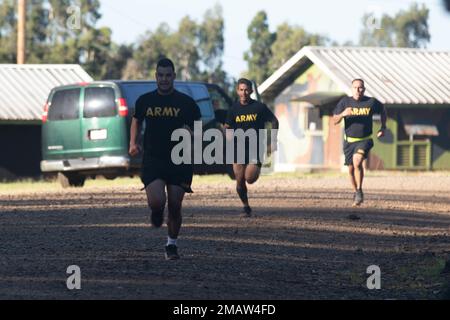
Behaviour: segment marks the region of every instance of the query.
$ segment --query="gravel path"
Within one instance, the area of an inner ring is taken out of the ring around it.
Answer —
[[[233,181],[221,179],[219,183],[201,182],[194,184],[195,194],[187,196],[184,205],[184,225],[180,242],[181,261],[167,262],[163,257],[166,229],[150,229],[148,208],[139,184],[119,187],[91,187],[66,191],[49,191],[41,190],[0,194],[0,299],[295,299],[437,299],[445,297],[450,283],[449,274],[442,271],[450,256],[450,174],[385,174],[366,177],[366,202],[362,208],[352,208],[347,178],[343,177],[278,178],[265,176],[250,189],[250,198],[257,217],[250,219],[240,218],[240,205],[234,192]],[[82,289],[71,291],[66,288],[66,270],[71,264],[81,267]],[[381,271],[381,290],[367,289],[367,267],[378,265]]]

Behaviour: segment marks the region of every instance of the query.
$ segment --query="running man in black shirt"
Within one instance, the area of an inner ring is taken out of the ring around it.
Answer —
[[[363,162],[368,156],[374,144],[372,138],[373,114],[381,114],[381,127],[377,135],[378,139],[385,135],[387,115],[384,105],[375,98],[364,96],[365,90],[364,80],[356,79],[352,82],[352,97],[345,97],[339,102],[334,111],[334,121],[337,126],[345,118],[345,139],[344,144],[345,164],[349,169],[350,179],[355,193],[353,206],[358,206],[363,203],[364,197],[362,189],[364,174]]]
[[[237,93],[239,97],[239,101],[232,106],[228,113],[225,125],[225,129],[230,129],[237,130],[241,129],[245,132],[252,128],[258,134],[260,129],[265,129],[265,123],[271,122],[275,135],[275,141],[272,142],[272,152],[276,150],[276,133],[279,126],[279,122],[275,116],[266,105],[254,100],[250,97],[253,91],[251,82],[247,79],[239,79],[237,87]],[[250,145],[250,140],[245,140],[245,146],[235,146],[235,157],[233,169],[237,184],[237,192],[244,206],[244,213],[246,217],[250,217],[252,212],[248,199],[248,193],[247,184],[254,184],[259,178],[263,161],[259,156],[264,152],[260,152],[260,141],[258,135],[257,139],[253,141],[254,145]],[[244,153],[242,163],[238,158],[240,151]],[[246,150],[238,150],[243,148]]]
[[[191,186],[193,174],[193,166],[188,164],[175,165],[171,158],[171,152],[176,143],[171,141],[172,131],[183,128],[194,129],[194,121],[200,120],[201,114],[198,106],[192,98],[174,89],[175,69],[171,59],[163,59],[158,62],[156,76],[158,90],[142,95],[137,101],[130,134],[130,148],[129,152],[131,156],[136,156],[140,151],[136,142],[143,120],[146,124],[144,139],[144,153],[141,179],[145,187],[149,206],[152,212],[151,221],[154,227],[158,228],[162,226],[164,219],[164,212],[166,204],[168,198],[168,242],[166,248],[166,259],[171,260],[179,259],[177,248],[177,241],[182,223],[181,208],[185,193],[192,193]]]

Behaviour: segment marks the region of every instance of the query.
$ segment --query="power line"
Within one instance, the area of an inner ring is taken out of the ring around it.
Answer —
[[[102,5],[103,7],[107,7],[116,14],[122,18],[124,17],[126,18],[137,25],[142,26],[146,28],[149,28],[149,26],[145,23],[123,12],[123,10],[120,10],[115,8],[108,4],[107,6],[106,3],[107,3],[106,1],[102,1]]]

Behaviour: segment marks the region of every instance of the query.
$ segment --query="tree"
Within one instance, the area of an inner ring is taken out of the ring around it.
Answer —
[[[324,45],[327,43],[328,39],[322,35],[309,33],[303,28],[299,26],[292,26],[286,23],[283,23],[277,27],[276,35],[276,39],[271,48],[272,56],[269,62],[270,70],[275,70],[282,66],[285,62],[298,52],[303,47],[309,45]]]
[[[443,0],[443,4],[448,12],[450,12],[450,0]]]
[[[98,29],[89,29],[82,33],[78,39],[78,44],[77,46],[81,55],[80,59],[87,72],[99,79],[104,79],[107,72],[108,61],[112,59],[111,48],[112,44],[111,37],[112,32],[110,28],[103,27]]]
[[[104,75],[103,79],[122,79],[125,74],[127,68],[129,68],[129,63],[132,63],[133,49],[131,45],[118,45],[112,42],[111,48],[111,52],[109,58],[106,62],[106,71]]]
[[[163,57],[168,57],[172,59],[177,69],[178,78],[182,80],[214,82],[226,90],[231,86],[231,82],[227,74],[223,69],[224,37],[224,20],[222,14],[222,8],[218,5],[211,9],[206,11],[202,22],[198,23],[190,18],[189,16],[185,16],[180,22],[177,30],[171,30],[167,24],[163,23],[153,32],[147,31],[139,40],[132,58],[128,63],[124,71],[124,77],[136,77],[153,78],[157,61]]]
[[[308,32],[302,27],[285,23],[278,26],[275,33],[270,33],[267,19],[267,15],[264,11],[260,11],[256,15],[249,26],[248,31],[248,37],[251,43],[250,51],[246,52],[245,59],[248,63],[248,71],[246,76],[260,84],[264,81],[276,70],[306,45],[326,45],[331,41],[323,35]]]
[[[26,59],[28,63],[80,63],[92,75],[96,78],[103,78],[107,73],[108,60],[111,59],[111,30],[107,28],[96,28],[96,23],[101,16],[99,11],[101,3],[97,0],[27,0],[27,20]],[[0,62],[15,63],[16,59],[17,19],[16,15],[17,5],[15,0],[5,0],[0,3]]]
[[[430,40],[430,34],[428,28],[429,9],[424,4],[420,7],[416,4],[412,4],[408,10],[398,12],[394,17],[384,14],[381,18],[381,23],[377,26],[373,21],[373,17],[371,13],[365,14],[363,18],[364,27],[360,36],[360,45],[365,46],[398,47],[405,47],[418,48],[425,47]]]
[[[199,62],[200,56],[198,47],[199,45],[199,27],[196,22],[192,20],[187,16],[181,20],[178,29],[178,31],[170,36],[167,40],[167,46],[168,56],[177,62],[177,69],[178,77],[182,80],[199,80],[200,69],[199,68]]]
[[[213,77],[217,71],[222,70],[222,59],[224,52],[224,25],[223,11],[221,5],[216,5],[214,8],[207,11],[204,16],[204,20],[199,29],[199,48],[201,60],[207,76],[209,78]]]
[[[138,44],[133,55],[133,59],[141,71],[135,76],[141,76],[144,78],[152,78],[156,70],[156,63],[162,58],[170,55],[167,49],[167,43],[171,33],[170,27],[165,23],[161,23],[155,32],[148,31],[138,40]],[[131,62],[128,72],[136,70]],[[140,77],[135,79],[141,79]]]
[[[0,63],[15,63],[16,59],[16,46],[17,38],[16,33],[17,28],[16,23],[16,6],[14,0],[5,0],[0,3]]]
[[[223,16],[223,10],[220,5],[216,4],[214,8],[207,10],[200,25],[199,32],[199,43],[200,65],[202,71],[199,80],[217,84],[229,93],[234,91],[234,80],[223,70],[224,40],[224,36],[225,22]]]
[[[250,42],[251,43],[250,50],[244,54],[244,58],[248,63],[248,70],[247,77],[259,84],[260,84],[268,77],[269,77],[272,71],[269,63],[272,56],[272,51],[271,47],[275,40],[276,35],[269,30],[268,19],[267,15],[265,11],[259,11],[253,19],[250,24],[247,31]]]
[[[112,33],[111,29],[106,27],[96,28],[96,23],[101,16],[100,11],[100,0],[49,0],[50,10],[49,38],[50,48],[49,52],[45,60],[49,63],[80,63],[94,78],[103,79],[108,72],[108,63],[112,58],[111,52],[112,46],[111,37]]]
[[[118,45],[113,42],[111,29],[106,27],[97,27],[97,22],[100,17],[100,0],[27,0],[27,48],[26,57],[28,63],[72,63],[81,64],[95,79],[144,79],[153,78],[157,61],[163,57],[171,57],[176,64],[179,78],[183,80],[193,80],[214,82],[226,87],[230,84],[222,62],[224,47],[224,23],[222,8],[218,5],[205,12],[203,21],[199,24],[187,16],[183,18],[175,31],[171,30],[167,24],[163,23],[154,31],[148,31],[141,37],[136,45]],[[17,24],[17,0],[0,0],[0,63],[16,63]]]

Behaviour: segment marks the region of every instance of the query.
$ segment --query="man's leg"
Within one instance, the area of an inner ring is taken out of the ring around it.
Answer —
[[[359,205],[363,202],[363,195],[362,188],[364,176],[364,170],[363,165],[364,155],[360,153],[356,153],[353,157],[353,166],[355,171],[356,193],[355,201],[354,205],[358,206]]]
[[[233,168],[235,176],[237,187],[237,192],[244,206],[244,211],[247,216],[251,214],[251,209],[249,205],[248,196],[248,192],[246,184],[246,166],[248,165],[240,164],[233,164]]]
[[[364,176],[363,159],[364,161],[363,155],[359,153],[355,153],[353,157],[353,166],[355,171],[355,175],[356,189],[358,190],[362,189],[362,187]]]
[[[180,258],[178,254],[177,246],[177,242],[180,232],[182,224],[182,216],[181,212],[182,208],[182,202],[184,198],[185,192],[180,186],[172,185],[168,185],[168,211],[169,211],[167,224],[168,226],[168,242],[166,248],[166,260],[176,260]]]
[[[151,219],[152,225],[157,228],[161,227],[163,223],[164,217],[164,211],[166,203],[165,182],[161,180],[154,180],[151,184],[147,186],[146,190],[148,202],[148,205],[152,212]]]
[[[345,161],[345,165],[348,166],[348,170],[351,184],[353,189],[354,195],[353,201],[354,200],[355,202],[357,195],[357,184],[355,174],[355,167],[353,164],[354,149],[355,145],[353,143],[349,143],[345,141],[344,142],[344,149]]]
[[[254,184],[259,178],[261,171],[261,167],[255,164],[250,164],[246,166],[245,171],[245,182],[249,184]],[[246,188],[246,192],[247,204],[244,208],[245,216],[250,218],[252,211],[251,207],[248,204],[248,192]]]
[[[245,170],[245,181],[250,184],[254,184],[259,178],[261,171],[261,167],[255,164],[248,164]]]
[[[355,178],[355,170],[353,164],[349,165],[348,166],[349,174],[351,183],[353,188],[353,191],[356,192],[357,190],[357,184]]]
[[[171,239],[175,240],[178,238],[182,223],[182,216],[181,212],[182,208],[182,202],[185,195],[185,191],[181,187],[173,185],[168,185],[168,212],[169,210],[168,218],[168,234]]]

